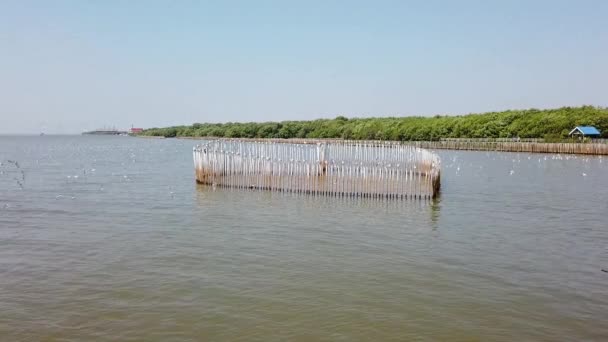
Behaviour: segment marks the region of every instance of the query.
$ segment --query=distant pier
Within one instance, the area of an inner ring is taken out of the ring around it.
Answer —
[[[130,133],[126,131],[112,130],[94,130],[92,131],[83,132],[82,135],[127,135]]]

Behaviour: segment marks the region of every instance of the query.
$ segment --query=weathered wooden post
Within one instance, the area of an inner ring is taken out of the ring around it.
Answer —
[[[328,161],[329,155],[328,145],[325,143],[317,143],[317,159],[319,162],[322,176],[323,175],[325,175],[327,170]]]

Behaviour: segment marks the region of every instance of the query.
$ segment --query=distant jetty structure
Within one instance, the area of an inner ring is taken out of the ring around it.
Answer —
[[[196,179],[198,183],[222,187],[289,192],[317,195],[383,198],[405,198],[432,199],[438,195],[440,187],[440,158],[435,154],[422,148],[391,142],[369,141],[328,141],[299,139],[289,140],[268,140],[219,139],[205,141],[193,148],[193,154]]]
[[[128,131],[123,130],[119,130],[114,127],[110,128],[103,128],[95,130],[82,132],[82,135],[122,135],[120,136],[133,135],[140,134],[143,132],[143,128],[137,128],[133,127]]]
[[[115,128],[101,128],[103,129],[99,129],[90,131],[86,131],[81,134],[83,135],[126,135],[129,133],[126,131],[122,131]]]

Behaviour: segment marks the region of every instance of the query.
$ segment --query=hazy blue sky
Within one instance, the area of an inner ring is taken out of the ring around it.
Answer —
[[[451,114],[531,107],[541,108],[583,104],[608,105],[608,1],[597,0],[497,1],[274,1],[48,1],[0,0],[0,133],[74,133],[103,126],[161,126],[199,122],[252,121],[303,119],[337,116],[389,116]]]

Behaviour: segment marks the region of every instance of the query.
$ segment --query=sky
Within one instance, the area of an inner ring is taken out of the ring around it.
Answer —
[[[608,106],[608,0],[405,1],[261,1],[83,1],[55,1],[0,0],[0,134],[76,133],[103,127],[158,127],[206,122],[304,120],[317,118],[457,114],[515,109],[587,105]]]

